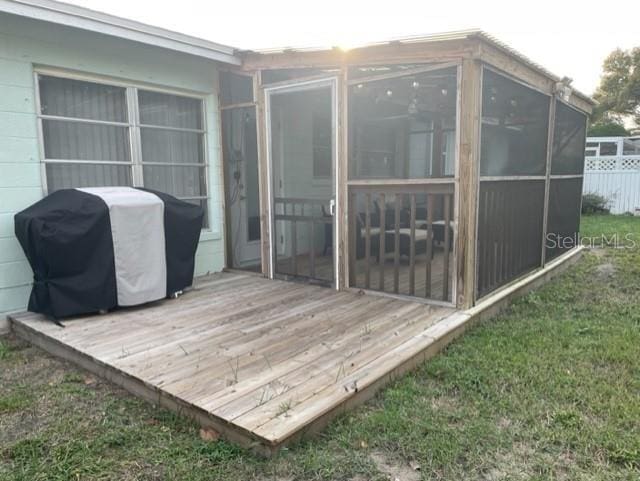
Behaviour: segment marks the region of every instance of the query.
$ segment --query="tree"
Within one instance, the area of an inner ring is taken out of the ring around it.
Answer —
[[[636,47],[627,51],[619,49],[614,50],[605,60],[603,64],[603,72],[600,84],[593,96],[599,103],[594,113],[593,121],[604,121],[622,124],[622,118],[629,117],[633,119],[636,125],[640,125],[640,47]]]
[[[597,121],[599,122],[590,123],[587,133],[587,137],[608,137],[629,136],[629,131],[622,124],[615,121]]]

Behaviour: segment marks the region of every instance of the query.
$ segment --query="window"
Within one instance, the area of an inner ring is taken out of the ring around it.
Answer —
[[[205,209],[205,225],[207,221],[207,200],[204,111],[202,99],[140,89],[129,86],[117,86],[39,74],[38,80],[42,137],[47,187],[48,193],[65,188],[109,186],[141,186],[168,193],[186,201],[200,205]]]

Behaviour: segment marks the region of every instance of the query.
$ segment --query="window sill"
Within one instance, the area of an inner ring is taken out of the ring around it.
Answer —
[[[202,230],[200,235],[199,242],[216,240],[220,240],[222,236],[220,232],[218,232],[210,230]]]

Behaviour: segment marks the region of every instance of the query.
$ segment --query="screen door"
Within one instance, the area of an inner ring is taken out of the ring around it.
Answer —
[[[335,199],[336,115],[335,100],[336,96],[335,79],[299,83],[266,89],[268,102],[267,123],[269,130],[269,171],[272,244],[271,249],[273,277],[303,279],[327,285],[335,285],[336,262],[335,253]]]

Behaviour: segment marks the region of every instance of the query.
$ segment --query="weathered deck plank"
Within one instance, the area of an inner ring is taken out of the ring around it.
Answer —
[[[356,390],[344,385],[354,386],[397,367],[388,355],[415,339],[440,320],[455,313],[453,308],[429,306],[422,303],[350,292],[336,292],[327,288],[283,281],[273,281],[250,275],[226,273],[202,279],[193,290],[176,300],[161,301],[142,308],[124,309],[99,316],[78,317],[64,322],[65,329],[28,312],[11,317],[16,332],[55,354],[70,359],[145,398],[176,409],[222,431],[223,435],[245,445],[259,444],[263,451],[272,451],[353,395]],[[432,339],[423,336],[425,347]]]

